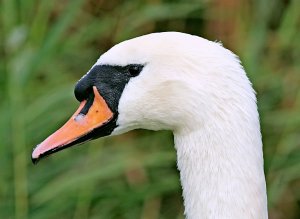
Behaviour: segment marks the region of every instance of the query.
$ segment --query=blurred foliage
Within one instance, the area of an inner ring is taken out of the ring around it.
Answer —
[[[300,88],[300,2],[296,0],[188,0],[133,0],[129,1],[113,0],[64,0],[41,1],[0,0],[0,154],[0,218],[32,219],[63,218],[140,218],[145,219],[166,218],[183,218],[183,209],[181,192],[171,132],[135,131],[121,136],[101,139],[57,154],[40,163],[36,168],[29,159],[33,146],[40,142],[48,135],[63,124],[76,108],[78,104],[73,96],[73,87],[76,82],[94,63],[101,54],[117,42],[151,32],[172,30],[191,33],[213,40],[222,41],[225,46],[239,55],[257,91],[264,144],[265,168],[267,180],[270,219],[297,219],[300,214]]]

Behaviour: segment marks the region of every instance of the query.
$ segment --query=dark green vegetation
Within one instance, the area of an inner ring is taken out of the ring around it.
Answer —
[[[273,0],[189,1],[143,0],[123,1],[79,0],[65,1],[1,0],[0,5],[0,193],[0,218],[32,219],[63,218],[120,218],[165,219],[182,218],[183,210],[181,193],[171,133],[163,132],[135,131],[122,136],[102,139],[61,152],[33,166],[30,159],[32,148],[65,122],[78,105],[72,93],[75,83],[94,63],[100,54],[116,43],[132,37],[156,31],[174,30],[196,34],[214,40],[218,40],[239,55],[258,94],[258,102],[261,118],[265,157],[265,167],[267,179],[270,215],[270,219],[297,219],[300,214],[300,62],[300,2],[296,0]]]

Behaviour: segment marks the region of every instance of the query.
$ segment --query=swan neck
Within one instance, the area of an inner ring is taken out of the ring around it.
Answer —
[[[226,130],[226,127],[234,127],[235,125],[227,126],[220,121],[199,129],[182,133],[174,133],[175,145],[177,152],[177,162],[182,185],[185,209],[185,214],[187,219],[245,219],[267,219],[267,206],[266,187],[263,166],[262,144],[258,119],[254,123],[240,124],[238,130]]]

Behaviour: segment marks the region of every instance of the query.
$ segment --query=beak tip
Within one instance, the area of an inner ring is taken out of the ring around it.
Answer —
[[[40,155],[38,154],[36,148],[37,150],[38,144],[33,150],[31,157],[32,162],[33,164],[37,164],[40,158]]]
[[[39,158],[37,158],[31,157],[32,162],[35,166],[38,162],[39,160]]]

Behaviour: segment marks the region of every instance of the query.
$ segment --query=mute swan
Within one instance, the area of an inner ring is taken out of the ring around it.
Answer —
[[[175,32],[163,32],[150,34],[125,41],[113,47],[101,56],[87,74],[80,79],[75,88],[75,96],[81,103],[79,108],[65,125],[36,147],[32,154],[32,161],[36,162],[43,157],[73,145],[103,136],[120,134],[138,128],[157,130],[167,129],[173,131],[177,156],[177,162],[182,186],[186,219],[267,219],[267,206],[266,187],[263,166],[263,159],[261,135],[255,93],[237,56],[217,43],[192,35]]]

